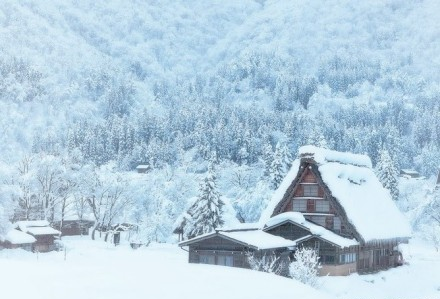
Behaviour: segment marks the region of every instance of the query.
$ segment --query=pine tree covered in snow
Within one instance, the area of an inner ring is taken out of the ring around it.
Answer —
[[[399,173],[397,168],[395,164],[392,160],[388,151],[383,148],[380,152],[379,160],[376,166],[376,172],[379,179],[383,186],[390,191],[393,200],[399,200],[398,177]]]
[[[277,189],[281,183],[287,171],[287,166],[288,168],[286,155],[287,153],[285,147],[284,147],[278,143],[274,152],[272,161],[269,174],[270,174],[271,183],[273,189]]]
[[[188,221],[187,225],[185,226],[184,233],[187,238],[191,238],[202,234],[210,232],[223,225],[224,223],[222,215],[224,203],[221,198],[216,186],[216,179],[211,169],[209,171],[200,186],[199,190],[199,194],[194,204],[189,209],[188,213],[191,217]]]
[[[264,175],[269,177],[270,175],[270,171],[273,160],[273,152],[271,144],[268,142],[264,144],[262,150],[262,159],[264,163],[265,167]]]

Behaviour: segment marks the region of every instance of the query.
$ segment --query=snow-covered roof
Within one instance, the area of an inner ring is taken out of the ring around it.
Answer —
[[[246,246],[254,248],[258,250],[270,249],[279,248],[292,247],[296,246],[296,242],[280,237],[270,234],[260,230],[242,230],[240,231],[219,231],[213,232],[206,234],[201,235],[192,239],[185,241],[179,243],[179,246],[185,246],[194,243],[198,241],[216,236],[224,237],[235,241],[240,243]]]
[[[28,221],[20,221],[16,222],[16,225],[21,228],[30,227],[40,227],[49,226],[49,222],[46,220],[32,220]]]
[[[253,230],[262,228],[260,224],[261,223],[238,223],[231,225],[222,227],[220,230],[222,231],[243,230]]]
[[[363,168],[352,165],[348,165],[336,163],[328,163],[318,167],[324,182],[332,192],[332,196],[339,202],[346,212],[349,222],[353,224],[358,232],[366,242],[381,239],[404,238],[411,236],[411,230],[407,221],[394,203],[388,190],[383,187],[371,168]]]
[[[30,244],[36,242],[36,239],[32,236],[28,234],[15,229],[11,229],[6,235],[3,239],[2,241],[7,241],[12,244]]]
[[[315,146],[307,145],[299,148],[299,158],[310,158],[314,160],[318,164],[325,164],[329,162],[334,162],[344,164],[348,164],[363,167],[372,168],[371,160],[368,156],[344,152],[340,152],[332,150],[321,148]]]
[[[147,169],[151,167],[148,165],[139,165],[135,168],[138,169]]]
[[[321,226],[315,224],[306,220],[303,215],[299,212],[286,212],[275,216],[269,219],[266,223],[265,230],[269,229],[287,222],[291,222],[299,225],[310,231],[312,236],[317,236],[336,245],[340,246],[342,248],[356,245],[360,245],[355,239],[351,239],[345,238],[336,234],[329,230],[328,230]],[[294,240],[297,242],[300,240]]]
[[[20,221],[16,222],[15,226],[21,230],[23,232],[31,234],[35,236],[38,235],[57,235],[61,234],[61,232],[49,226],[49,222],[45,220],[37,220],[35,221]]]
[[[26,232],[35,236],[40,235],[60,235],[61,233],[61,232],[51,227],[28,227]]]
[[[419,175],[419,172],[415,171],[417,170],[409,169],[401,169],[400,173],[401,172],[403,174]]]
[[[301,158],[313,159],[317,165],[323,181],[329,189],[333,197],[338,201],[345,211],[349,221],[366,242],[383,239],[402,238],[408,238],[411,234],[410,226],[391,198],[389,191],[382,186],[372,169],[370,160],[367,156],[333,151],[312,146],[300,147],[299,154],[300,159],[295,160],[289,172],[272,198],[260,219],[260,223],[265,223],[269,220],[277,205],[283,198],[286,192],[294,180],[299,170]]]

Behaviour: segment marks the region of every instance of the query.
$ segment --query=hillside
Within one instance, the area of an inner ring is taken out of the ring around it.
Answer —
[[[36,178],[43,175],[42,169],[55,169],[62,182],[75,182],[66,194],[51,194],[59,218],[60,198],[72,200],[99,193],[90,182],[112,185],[124,178],[124,187],[132,197],[132,205],[119,211],[118,218],[146,224],[145,239],[172,240],[171,233],[174,222],[197,193],[197,187],[210,163],[215,165],[220,193],[229,200],[244,221],[256,221],[275,187],[271,166],[275,155],[283,156],[280,176],[284,175],[299,146],[310,143],[338,150],[369,154],[374,164],[378,163],[380,150],[387,149],[397,168],[415,168],[427,177],[436,175],[440,164],[440,61],[437,54],[440,50],[439,3],[433,0],[412,2],[395,0],[360,3],[352,1],[130,1],[113,0],[104,2],[74,1],[18,1],[5,0],[0,8],[0,170],[3,210],[1,219],[16,219],[25,198],[43,198],[47,193]],[[151,165],[152,171],[143,178],[133,174],[134,168],[141,163]]]

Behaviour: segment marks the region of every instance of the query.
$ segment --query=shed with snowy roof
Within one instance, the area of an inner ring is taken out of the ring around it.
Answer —
[[[395,249],[399,243],[406,242],[411,234],[409,225],[394,203],[388,191],[380,183],[373,171],[370,159],[366,156],[340,152],[309,146],[300,147],[298,158],[274,195],[263,214],[260,221],[262,225],[266,225],[265,231],[293,240],[298,239],[308,233],[316,237],[314,247],[320,250],[321,262],[323,266],[320,274],[342,275],[354,272],[366,273],[395,266],[400,263],[401,257]],[[332,236],[336,236],[348,240],[353,240],[357,243],[346,246],[332,241]],[[336,246],[323,248],[323,245],[332,243]],[[321,229],[320,233],[313,232],[317,225]],[[274,224],[274,219],[285,219]]]
[[[35,220],[33,221],[19,221],[15,223],[15,228],[35,238],[37,240],[33,245],[33,250],[40,252],[46,252],[51,251],[56,249],[55,241],[61,234],[61,232],[55,229],[50,226],[48,221],[44,220]]]
[[[20,248],[26,250],[31,251],[34,243],[36,242],[36,239],[32,236],[28,234],[21,231],[15,229],[11,229],[11,230],[7,232],[5,236],[0,236],[0,249],[6,248],[7,249],[13,249]]]
[[[139,173],[148,173],[146,172],[150,171],[151,167],[147,164],[141,164],[136,167],[136,171]]]

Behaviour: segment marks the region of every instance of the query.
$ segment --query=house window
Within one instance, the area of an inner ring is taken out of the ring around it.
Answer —
[[[328,213],[330,209],[329,202],[326,200],[316,200],[316,211],[319,212]]]
[[[343,264],[352,263],[356,262],[356,253],[347,253],[345,254],[341,254],[340,257],[340,263]]]
[[[303,191],[304,191],[303,195],[306,196],[314,197],[318,197],[318,185],[316,184],[307,184],[303,185]]]
[[[308,199],[307,202],[307,212],[315,212],[315,200],[311,199]]]
[[[217,265],[228,266],[233,266],[233,256],[232,256],[221,255],[217,256]]]
[[[293,202],[293,211],[303,212],[307,211],[307,200],[303,199],[294,199]]]
[[[334,227],[334,218],[332,216],[328,216],[327,218],[326,216],[325,223],[325,227],[329,229],[333,229]]]
[[[323,264],[334,264],[335,262],[335,256],[333,255],[321,255],[319,261]]]
[[[202,264],[215,264],[215,256],[213,255],[200,254],[199,262]]]
[[[334,221],[333,229],[337,231],[340,231],[341,229],[341,221],[339,217],[333,217],[333,223]]]

